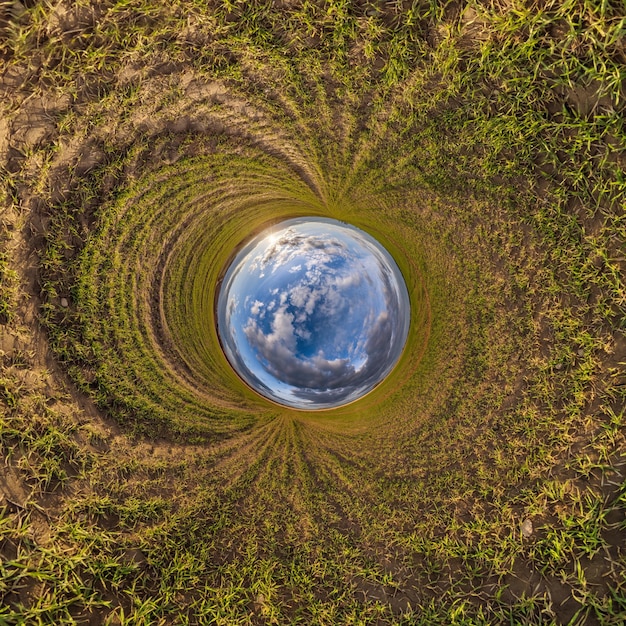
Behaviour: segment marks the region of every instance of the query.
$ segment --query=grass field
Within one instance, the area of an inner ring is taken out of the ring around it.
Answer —
[[[421,0],[409,1],[237,0],[26,0],[0,3],[0,448],[0,625],[63,624],[155,625],[176,624],[430,625],[551,624],[619,626],[626,621],[626,171],[626,5],[620,0]],[[412,319],[407,348],[391,377],[360,401],[329,412],[290,411],[257,397],[234,375],[220,349],[214,325],[214,303],[221,272],[237,246],[263,225],[300,214],[343,219],[373,234],[394,254],[410,289]]]

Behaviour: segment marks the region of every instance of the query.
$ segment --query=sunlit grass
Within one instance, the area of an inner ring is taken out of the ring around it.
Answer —
[[[622,624],[626,613],[624,534],[625,262],[624,97],[623,6],[611,1],[357,3],[346,0],[286,3],[256,2],[84,2],[35,5],[0,26],[4,95],[0,108],[13,152],[0,140],[3,217],[0,226],[0,338],[9,349],[0,356],[0,441],[5,459],[0,517],[0,623],[215,624]],[[372,233],[393,253],[408,282],[412,304],[412,328],[405,353],[391,377],[361,401],[332,412],[306,413],[280,408],[256,396],[233,374],[219,348],[213,320],[216,282],[233,249],[264,223],[293,215],[323,215],[350,222]]]

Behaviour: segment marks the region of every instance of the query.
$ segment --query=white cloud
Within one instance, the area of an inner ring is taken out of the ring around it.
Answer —
[[[277,342],[285,346],[293,353],[296,347],[296,338],[293,325],[294,316],[286,311],[286,307],[280,307],[275,314],[272,324],[272,334],[268,335],[268,340],[272,343]]]
[[[311,332],[305,329],[301,328],[297,328],[295,332],[297,336],[305,340],[306,341],[310,340],[311,336]]]
[[[228,300],[226,310],[226,320],[230,325],[230,320],[234,313],[238,305],[238,298],[235,296],[231,296]]]
[[[311,292],[311,288],[301,282],[294,287],[290,290],[289,295],[289,299],[291,303],[294,307],[300,308],[304,308],[309,297]]]
[[[304,256],[307,260],[306,264],[307,270],[314,265],[325,265],[336,257],[349,257],[349,251],[346,245],[338,239],[330,235],[305,235],[297,233],[294,229],[288,229],[278,235],[272,235],[273,239],[266,249],[254,258],[249,267],[250,272],[260,270],[263,276],[266,269],[271,267],[272,274],[289,262],[297,262],[289,271],[295,272],[301,270],[301,263],[295,260]]]

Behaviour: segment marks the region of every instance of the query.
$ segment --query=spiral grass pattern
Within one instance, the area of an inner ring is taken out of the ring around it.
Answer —
[[[618,624],[626,611],[624,552],[624,237],[623,16],[617,2],[549,2],[172,2],[88,0],[80,3],[15,3],[2,9],[0,155],[2,185],[0,439],[5,457],[0,618],[8,623],[215,624]],[[411,299],[411,323],[406,349],[391,376],[364,398],[334,410],[304,413],[274,404],[253,393],[234,373],[221,350],[215,326],[215,299],[224,270],[240,245],[269,224],[300,215],[340,219],[370,233],[390,251],[403,273]]]

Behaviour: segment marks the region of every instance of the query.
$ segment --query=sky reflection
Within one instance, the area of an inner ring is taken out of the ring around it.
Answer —
[[[320,409],[340,406],[363,396],[387,376],[400,356],[408,333],[410,310],[408,294],[401,272],[388,252],[368,234],[345,223],[323,218],[298,218],[285,221],[266,230],[249,242],[236,256],[225,275],[218,298],[218,329],[225,354],[236,371],[257,392],[278,403],[300,409]]]

